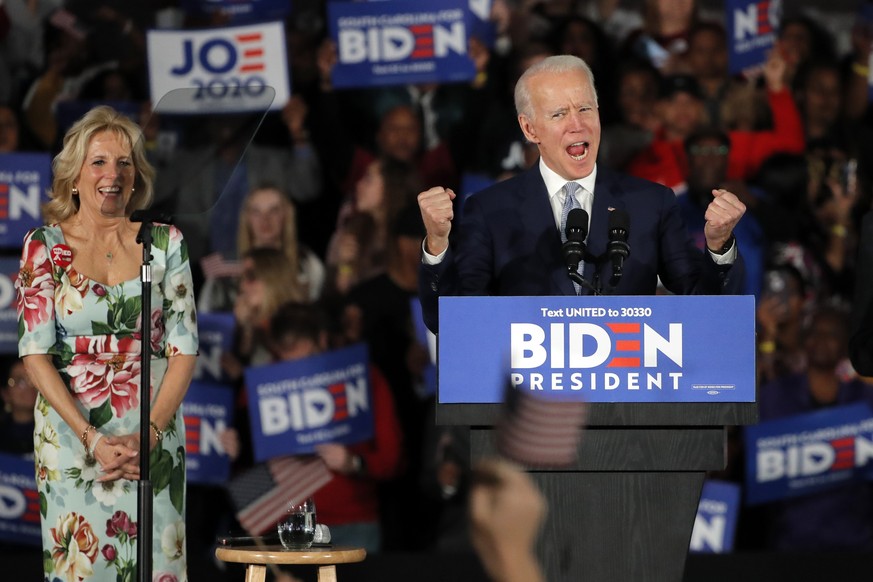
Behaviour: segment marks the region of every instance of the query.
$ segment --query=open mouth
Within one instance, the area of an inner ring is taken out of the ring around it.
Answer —
[[[121,186],[108,186],[110,187],[98,188],[98,192],[105,196],[116,196],[121,194]]]
[[[589,152],[589,142],[576,142],[567,146],[566,150],[568,154],[572,159],[576,161],[580,161],[584,160],[587,156]]]

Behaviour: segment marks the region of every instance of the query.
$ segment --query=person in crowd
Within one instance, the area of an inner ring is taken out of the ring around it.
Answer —
[[[23,363],[18,359],[10,361],[6,375],[7,380],[0,389],[4,405],[4,409],[0,418],[0,451],[20,455],[32,456],[34,449],[34,409],[38,393],[35,387],[30,381]]]
[[[725,114],[725,103],[739,100],[742,105],[738,108],[755,111],[758,101],[751,84],[732,78],[729,73],[728,42],[726,31],[721,24],[713,22],[698,22],[692,28],[689,34],[689,49],[688,56],[689,72],[697,81],[703,101],[709,125],[725,129],[741,129],[733,119],[728,120],[734,125],[728,125],[723,118]],[[758,129],[753,122],[745,124],[747,130]]]
[[[643,27],[630,34],[625,41],[623,52],[625,57],[634,56],[648,60],[665,75],[688,73],[688,36],[693,26],[698,20],[698,4],[696,0],[643,0]]]
[[[849,325],[846,312],[838,308],[820,306],[814,310],[808,325],[803,328],[802,346],[807,364],[805,371],[776,378],[762,387],[759,393],[759,415],[762,422],[861,402],[873,407],[873,387],[859,380],[841,377],[840,371],[848,352]],[[783,552],[869,550],[873,547],[873,489],[868,481],[849,481],[832,489],[771,504],[768,508],[768,545],[770,549]]]
[[[757,327],[757,373],[760,383],[765,383],[786,375],[802,373],[806,366],[806,359],[801,340],[801,334],[808,312],[807,307],[810,303],[807,293],[806,282],[801,272],[789,263],[784,263],[771,266],[763,273],[762,288],[760,298],[756,313]]]
[[[419,204],[427,231],[420,284],[423,312],[430,330],[437,331],[437,298],[441,295],[577,295],[561,252],[561,236],[567,216],[574,206],[586,209],[591,217],[586,247],[595,256],[605,253],[609,209],[622,208],[629,214],[629,244],[635,254],[614,291],[618,294],[655,294],[658,276],[668,289],[677,293],[719,293],[742,287],[742,261],[738,259],[733,230],[746,208],[730,191],[718,190],[706,211],[705,235],[707,251],[702,253],[693,246],[679,216],[674,194],[665,187],[616,174],[596,164],[600,135],[597,99],[590,68],[575,56],[553,56],[528,69],[517,83],[516,96],[519,123],[527,138],[538,145],[541,163],[518,176],[473,195],[465,204],[458,240],[450,247],[454,192],[437,186],[419,194]],[[591,285],[598,267],[586,261],[582,275]]]
[[[237,295],[233,310],[236,324],[233,352],[224,355],[222,363],[224,371],[234,380],[241,379],[244,367],[268,363],[272,358],[269,340],[269,321],[279,307],[289,301],[306,301],[307,295],[283,251],[275,248],[260,247],[251,249],[243,256],[241,265],[242,271]]]
[[[356,137],[350,127],[362,123],[344,114],[348,100],[333,89],[331,76],[338,59],[336,45],[327,39],[319,49],[318,58],[320,89],[318,97],[312,105],[311,119],[313,134],[320,157],[325,161],[327,173],[333,180],[332,187],[343,199],[353,192],[358,182],[366,173],[374,160],[387,158],[413,165],[424,183],[458,183],[458,170],[447,139],[442,136],[429,146],[425,141],[426,132],[416,109],[410,103],[401,103],[388,107],[379,113],[371,148],[365,145],[364,138]],[[358,110],[357,117],[366,119],[374,116],[365,106],[363,111]],[[371,101],[365,96],[354,100],[360,102]]]
[[[598,161],[615,171],[622,171],[634,157],[649,146],[660,126],[660,120],[656,111],[656,106],[663,79],[657,69],[646,60],[633,59],[623,61],[617,74],[617,100],[619,112],[618,121],[603,127]]]
[[[314,301],[320,296],[325,280],[325,268],[320,258],[299,240],[297,234],[297,218],[295,204],[276,186],[266,183],[251,191],[243,202],[243,218],[240,222],[237,239],[237,253],[241,258],[252,248],[274,248],[284,252],[292,273],[298,273],[296,288],[300,287],[307,299]],[[226,260],[218,254],[213,254],[200,261],[206,278],[198,299],[198,310],[202,312],[232,310],[237,296],[238,278],[241,270],[236,262]]]
[[[17,152],[19,148],[19,143],[20,127],[16,112],[13,108],[7,105],[0,105],[0,154]]]
[[[189,120],[190,130],[186,127],[171,160],[159,171],[157,184],[168,211],[176,215],[177,222],[189,233],[191,258],[198,266],[201,259],[217,251],[226,259],[236,258],[237,246],[233,233],[238,232],[244,201],[249,192],[268,182],[280,188],[297,204],[317,200],[322,190],[321,163],[312,146],[304,121],[307,114],[306,103],[298,96],[292,96],[282,111],[290,145],[279,146],[251,141],[261,117],[260,113],[248,115],[223,115],[222,119],[210,118],[207,123],[199,116]]]
[[[193,290],[185,240],[175,226],[153,225],[152,268],[156,278],[152,291],[151,332],[147,357],[151,358],[151,387],[141,387],[141,246],[136,241],[140,225],[129,221],[132,211],[146,207],[152,196],[153,171],[145,159],[139,127],[107,106],[100,106],[87,113],[66,134],[62,151],[54,158],[51,200],[43,209],[47,225],[33,230],[26,235],[18,277],[19,351],[29,378],[39,391],[35,412],[34,448],[38,490],[43,501],[42,523],[46,579],[104,579],[133,576],[133,565],[116,558],[130,552],[137,526],[137,487],[131,482],[139,479],[140,430],[139,401],[151,397],[150,438],[145,450],[151,450],[154,518],[153,572],[186,579],[185,522],[184,422],[179,408],[193,374],[198,344]]]
[[[634,159],[627,168],[628,172],[636,176],[656,181],[673,189],[678,193],[684,189],[683,179],[687,172],[687,160],[684,149],[684,141],[692,132],[706,124],[703,98],[695,78],[687,75],[666,77],[662,95],[659,105],[662,124],[651,145]],[[735,130],[728,132],[731,145],[728,161],[727,178],[735,180],[747,180],[755,174],[764,160],[775,152],[801,153],[804,149],[804,140],[801,119],[790,92],[782,83],[784,64],[777,51],[772,51],[764,70],[768,96],[774,121],[772,130],[747,132]]]
[[[328,266],[328,288],[333,295],[344,296],[352,286],[385,271],[388,263],[387,253],[392,225],[402,209],[412,203],[421,188],[421,180],[414,167],[407,163],[386,157],[371,162],[366,173],[355,185],[355,197],[341,208],[336,229],[329,245],[326,261]]]
[[[684,142],[688,160],[687,193],[677,199],[684,220],[698,247],[702,249],[704,244],[705,210],[712,200],[712,190],[723,188],[737,193],[738,197],[746,198],[750,196],[745,183],[736,181],[727,181],[727,161],[730,149],[730,141],[726,133],[714,127],[698,129]],[[753,215],[747,213],[735,228],[738,246],[746,267],[746,278],[743,293],[757,296],[760,290],[762,270],[766,249],[766,241],[760,226]]]
[[[383,499],[391,501],[383,506],[383,522],[386,526],[384,539],[386,548],[408,550],[422,549],[431,533],[431,519],[418,493],[420,461],[424,435],[433,418],[425,415],[427,402],[431,397],[435,387],[426,383],[425,368],[431,363],[428,349],[417,335],[413,316],[412,303],[418,301],[418,269],[420,261],[420,242],[425,233],[418,207],[412,201],[397,216],[392,224],[387,256],[387,268],[385,272],[358,284],[349,291],[344,312],[345,327],[349,341],[363,341],[367,343],[371,360],[384,375],[391,390],[404,436],[408,462],[397,478],[383,484],[380,492]]]
[[[830,34],[810,16],[804,15],[794,15],[781,20],[777,41],[777,47],[786,62],[783,77],[785,85],[791,87],[794,83],[795,77],[800,68],[811,58],[831,61],[835,60],[835,52],[834,41]]]
[[[352,445],[325,443],[316,446],[316,452],[333,474],[333,478],[313,495],[319,522],[329,526],[333,544],[362,547],[369,553],[380,552],[382,534],[379,517],[378,483],[397,476],[403,465],[403,437],[390,389],[384,377],[377,367],[370,365],[369,381],[374,425],[373,437],[369,440]],[[270,339],[278,361],[293,361],[323,353],[331,348],[330,327],[326,313],[316,306],[299,303],[287,303],[280,307],[270,321]]]

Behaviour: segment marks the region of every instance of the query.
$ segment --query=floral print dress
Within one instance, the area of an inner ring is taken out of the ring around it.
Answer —
[[[141,282],[138,278],[110,286],[89,279],[75,271],[59,225],[37,228],[26,235],[18,280],[19,355],[48,354],[86,419],[105,435],[119,435],[139,432]],[[47,581],[133,581],[136,577],[137,483],[126,480],[98,484],[99,464],[87,454],[79,438],[40,394],[36,403],[34,441],[36,477],[41,513],[44,570]],[[153,398],[158,395],[170,355],[197,353],[198,339],[187,247],[180,232],[174,226],[156,225],[153,230],[151,368]],[[152,568],[156,582],[179,582],[187,580],[185,546],[185,473],[184,424],[180,411],[165,429],[163,441],[151,452],[151,478],[154,495],[153,543],[154,553]]]

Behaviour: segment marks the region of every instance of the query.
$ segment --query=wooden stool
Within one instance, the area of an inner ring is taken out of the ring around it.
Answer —
[[[280,545],[264,546],[220,547],[216,549],[216,557],[222,561],[247,564],[245,582],[265,582],[267,565],[288,564],[300,564],[319,565],[318,576],[318,582],[337,582],[336,564],[351,563],[363,561],[366,556],[366,551],[362,548],[349,547],[313,548],[303,551],[286,550]]]

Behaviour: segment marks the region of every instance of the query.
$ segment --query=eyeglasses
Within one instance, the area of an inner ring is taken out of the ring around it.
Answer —
[[[706,146],[696,145],[692,145],[689,149],[691,155],[698,156],[712,155],[725,156],[729,154],[729,147],[725,145],[721,145],[717,146],[713,145]]]

